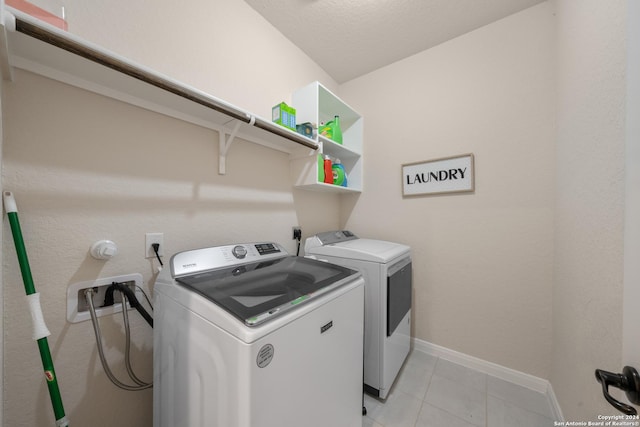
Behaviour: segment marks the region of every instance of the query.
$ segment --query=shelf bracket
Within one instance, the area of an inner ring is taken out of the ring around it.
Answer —
[[[234,127],[228,135],[224,128],[221,128],[219,132],[219,175],[226,175],[226,159],[228,151],[234,140],[243,122],[239,121],[236,121]],[[255,119],[252,115],[250,123],[252,125]]]

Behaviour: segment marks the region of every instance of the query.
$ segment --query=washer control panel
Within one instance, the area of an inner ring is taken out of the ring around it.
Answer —
[[[250,243],[229,245],[198,249],[181,252],[174,255],[171,259],[171,272],[173,278],[185,275],[221,268],[258,261],[283,257],[288,256],[287,252],[281,245],[271,242],[261,242],[259,243]]]

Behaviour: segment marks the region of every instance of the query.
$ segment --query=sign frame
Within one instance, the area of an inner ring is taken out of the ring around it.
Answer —
[[[409,197],[429,195],[434,195],[458,193],[475,191],[475,162],[473,153],[465,154],[417,162],[403,164],[401,167],[402,175],[402,191],[403,197]],[[443,177],[448,177],[446,184]],[[457,175],[461,175],[460,179]]]

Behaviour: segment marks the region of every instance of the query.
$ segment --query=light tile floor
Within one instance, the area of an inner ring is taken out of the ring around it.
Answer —
[[[364,402],[368,413],[363,419],[363,427],[544,427],[553,426],[552,411],[546,395],[413,349],[409,356],[385,402],[365,394]]]

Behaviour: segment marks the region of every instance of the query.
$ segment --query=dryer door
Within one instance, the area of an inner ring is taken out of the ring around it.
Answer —
[[[411,257],[406,257],[388,268],[387,279],[387,337],[391,336],[407,313],[411,308],[411,304],[412,298],[411,294],[412,282],[412,266]]]

